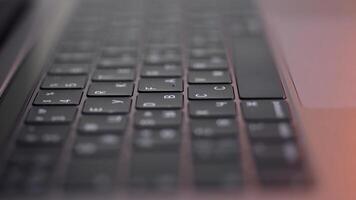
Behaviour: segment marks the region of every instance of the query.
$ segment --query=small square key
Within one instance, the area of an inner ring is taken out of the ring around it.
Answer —
[[[233,101],[228,100],[226,101],[190,101],[189,104],[189,112],[191,117],[233,117],[236,115],[236,111],[235,102]]]
[[[137,98],[136,104],[136,108],[139,109],[178,109],[182,107],[183,103],[183,98],[182,94],[178,93],[140,93]]]
[[[121,114],[128,113],[130,110],[131,103],[131,99],[127,98],[113,98],[101,97],[99,98],[88,98],[85,102],[83,110],[84,115],[85,114]]]
[[[234,99],[234,94],[232,86],[227,84],[209,84],[205,85],[191,85],[188,87],[188,91],[189,99],[195,100],[214,99],[226,99],[226,100],[230,99]]]
[[[91,96],[97,96],[97,97],[101,96],[105,97],[106,96],[132,96],[134,88],[134,84],[133,83],[125,82],[109,82],[105,83],[92,83],[89,87],[88,94],[86,95]]]
[[[41,86],[42,89],[80,89],[84,88],[87,80],[87,77],[85,76],[47,76],[44,80]]]
[[[82,95],[82,91],[80,90],[40,90],[37,95],[35,99],[33,104],[36,105],[78,105],[80,102]]]
[[[179,92],[183,91],[183,84],[182,79],[178,78],[153,78],[149,79],[147,78],[143,78],[139,81],[139,85],[138,88],[139,92]]]
[[[120,68],[116,69],[98,69],[94,72],[92,80],[95,81],[133,81],[135,78],[135,74],[134,69],[126,68]]]
[[[281,100],[250,100],[248,101],[242,101],[241,105],[244,118],[248,121],[282,121],[289,120],[290,118],[290,114],[289,112],[288,105],[285,101]]]

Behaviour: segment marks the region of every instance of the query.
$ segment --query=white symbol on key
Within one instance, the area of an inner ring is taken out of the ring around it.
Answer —
[[[246,103],[247,107],[257,107],[258,106],[258,102],[254,101],[249,101]]]
[[[99,95],[107,94],[106,93],[106,91],[102,91],[96,90],[98,91],[94,91],[94,94]]]
[[[166,118],[175,118],[176,116],[176,112],[172,111],[165,111],[167,112],[163,112],[163,117]]]
[[[38,114],[46,114],[47,112],[47,110],[42,108],[38,110]]]
[[[125,102],[121,100],[112,100],[112,104],[116,104],[120,103],[121,104]]]
[[[47,91],[46,96],[52,96],[56,93],[52,92],[48,92]]]
[[[164,99],[175,99],[177,97],[174,95],[164,95]]]
[[[213,71],[212,74],[214,76],[222,76],[223,74],[223,72],[221,71]]]
[[[230,120],[226,119],[219,119],[216,121],[216,125],[220,127],[225,127],[230,125]]]
[[[144,104],[143,102],[143,107],[156,107],[156,103],[152,102],[145,102]]]
[[[200,98],[205,98],[209,95],[205,94],[197,94],[199,93],[195,94],[195,97]]]
[[[128,85],[125,83],[117,83],[116,82],[115,87],[126,87]]]
[[[224,86],[216,86],[215,85],[214,90],[221,91],[225,90],[227,88]]]
[[[72,101],[69,99],[62,99],[58,101],[61,103],[70,103]]]
[[[176,83],[176,79],[167,79],[163,82],[168,83]]]

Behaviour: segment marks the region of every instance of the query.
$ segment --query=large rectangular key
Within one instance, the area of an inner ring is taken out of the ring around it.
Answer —
[[[267,98],[276,99],[284,98],[285,96],[281,82],[277,71],[275,67],[275,63],[272,56],[269,48],[265,40],[261,37],[239,37],[234,39],[234,61],[235,71],[237,79],[238,87],[240,98],[245,99],[263,99]]]

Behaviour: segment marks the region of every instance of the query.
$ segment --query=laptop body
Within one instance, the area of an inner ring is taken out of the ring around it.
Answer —
[[[354,178],[352,174],[353,110],[354,105],[352,88],[353,74],[353,13],[355,7],[353,2],[289,1],[276,1],[260,2],[252,10],[248,1],[195,3],[173,1],[169,3],[155,2],[149,3],[117,1],[41,2],[34,9],[39,22],[32,49],[23,53],[16,72],[1,98],[2,142],[4,148],[2,158],[2,192],[6,198],[67,199],[89,198],[164,199],[353,199]],[[82,44],[73,48],[72,41],[96,41],[109,38],[98,45]],[[174,69],[177,64],[183,73],[171,70],[165,77],[163,69]],[[155,55],[167,56],[168,68]],[[123,55],[130,57],[118,67],[118,58]],[[140,8],[133,18],[125,11]],[[212,58],[216,61],[226,59],[225,65],[217,62],[204,62]],[[222,10],[231,7],[234,12],[220,14]],[[108,26],[108,34],[95,26]],[[128,66],[136,54],[138,63]],[[177,12],[177,17],[161,19]],[[71,95],[58,98],[57,93],[67,95],[68,90]],[[160,99],[170,99],[170,103],[161,103]],[[109,90],[113,86],[126,90]],[[171,116],[176,120],[168,120],[162,116]],[[258,82],[267,77],[262,87]],[[232,106],[228,109],[217,109],[227,105]],[[43,15],[51,20],[43,22]],[[96,57],[96,61],[82,61]],[[269,66],[261,66],[260,59]],[[121,121],[128,121],[123,129]],[[246,59],[252,54],[256,59]]]

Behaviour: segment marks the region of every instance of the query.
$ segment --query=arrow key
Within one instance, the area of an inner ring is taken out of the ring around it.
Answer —
[[[100,98],[88,98],[85,102],[83,110],[84,115],[85,114],[120,114],[129,113],[131,104],[131,99],[127,98],[109,98],[104,97]]]

